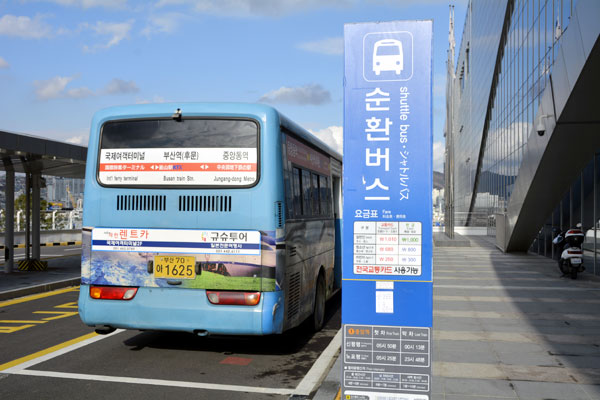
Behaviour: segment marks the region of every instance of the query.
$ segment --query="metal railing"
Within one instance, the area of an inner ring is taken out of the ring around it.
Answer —
[[[47,230],[82,229],[82,214],[81,210],[76,209],[74,210],[56,210],[40,211],[40,227],[42,231]],[[15,224],[14,222],[15,231],[18,232],[25,230],[26,225],[25,216],[25,212],[22,210],[18,210],[15,216]],[[0,232],[4,232],[5,226],[4,218],[5,219],[4,210],[0,210]]]

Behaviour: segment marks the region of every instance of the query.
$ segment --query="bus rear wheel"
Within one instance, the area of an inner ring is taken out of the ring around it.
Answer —
[[[326,294],[326,289],[325,280],[322,273],[320,274],[318,279],[316,288],[315,293],[315,300],[313,313],[312,318],[312,328],[315,333],[321,330],[324,324],[325,316]]]

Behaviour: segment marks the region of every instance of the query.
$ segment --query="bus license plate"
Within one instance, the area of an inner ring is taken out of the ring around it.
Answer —
[[[195,262],[195,257],[191,256],[154,256],[154,274],[155,278],[180,279],[196,279]]]

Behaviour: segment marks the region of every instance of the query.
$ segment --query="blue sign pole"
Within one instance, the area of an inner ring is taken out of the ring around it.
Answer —
[[[351,24],[345,25],[345,45],[343,218],[342,347],[342,399],[369,400],[380,398],[415,400],[428,400],[431,394],[432,294],[433,285],[432,258],[432,21],[395,21],[397,22]]]

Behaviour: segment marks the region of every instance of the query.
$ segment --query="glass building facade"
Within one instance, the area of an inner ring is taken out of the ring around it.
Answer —
[[[447,198],[446,220],[453,221],[453,226],[488,226],[489,235],[494,235],[495,216],[505,214],[527,150],[530,135],[536,135],[541,96],[551,83],[551,77],[563,39],[569,30],[578,0],[470,0],[455,68],[449,68],[447,108],[449,112],[446,128],[446,174],[451,174],[453,179],[447,179],[446,192],[453,191]],[[530,249],[550,257],[556,256],[551,241],[557,232],[580,223],[587,232],[588,265],[595,265],[595,237],[600,235],[595,229],[598,177],[598,160],[590,159],[588,164],[580,173],[544,225],[539,227],[539,234],[531,239]],[[596,269],[600,275],[600,258]],[[455,60],[449,59],[450,66]]]

